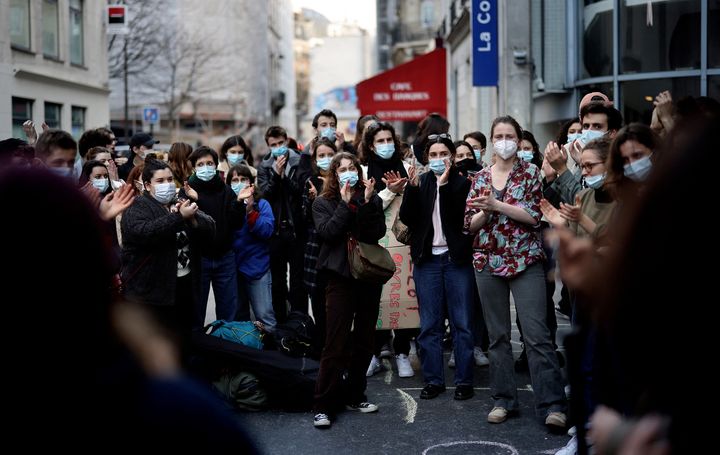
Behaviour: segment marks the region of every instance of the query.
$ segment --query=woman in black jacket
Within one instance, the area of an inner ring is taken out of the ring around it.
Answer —
[[[374,329],[377,321],[382,285],[358,281],[352,277],[348,260],[348,239],[350,235],[361,242],[376,244],[385,234],[385,225],[381,199],[374,192],[374,179],[364,180],[360,163],[354,155],[342,151],[333,157],[323,190],[313,204],[313,220],[321,242],[316,268],[327,276],[326,301],[326,340],[321,359],[320,369],[315,389],[314,427],[327,428],[332,424],[330,418],[339,406],[346,405],[347,409],[367,413],[377,411],[378,407],[366,401],[366,369],[372,355]],[[344,371],[348,373],[345,394],[341,393]]]
[[[421,348],[422,369],[426,385],[419,396],[424,399],[433,399],[445,390],[444,367],[442,342],[446,312],[453,330],[454,338],[456,401],[473,397],[473,337],[470,326],[474,301],[471,237],[463,233],[463,226],[466,196],[470,187],[470,181],[460,173],[452,163],[455,155],[455,147],[448,134],[429,135],[424,158],[429,164],[429,171],[421,176],[419,186],[415,170],[411,168],[409,181],[400,210],[400,218],[411,230],[411,254],[414,265],[414,277],[419,305],[421,329],[417,340]]]
[[[191,330],[194,300],[199,298],[200,280],[200,257],[197,248],[193,248],[196,238],[212,238],[215,231],[215,224],[212,218],[199,211],[197,205],[189,200],[178,201],[172,172],[166,163],[149,158],[145,163],[142,178],[145,190],[124,213],[121,224],[123,243],[122,259],[123,265],[122,276],[126,289],[126,297],[146,304],[163,323],[183,333]]]

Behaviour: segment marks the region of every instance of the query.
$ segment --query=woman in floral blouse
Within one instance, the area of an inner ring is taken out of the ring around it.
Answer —
[[[566,425],[566,402],[561,374],[546,321],[545,279],[541,262],[545,259],[539,233],[541,189],[540,170],[533,164],[517,158],[516,154],[523,131],[516,120],[509,116],[494,119],[490,135],[496,157],[494,164],[478,173],[468,196],[465,217],[465,230],[476,235],[474,243],[474,262],[476,280],[490,337],[489,356],[490,360],[491,388],[494,406],[488,416],[488,423],[503,423],[510,413],[517,413],[518,403],[511,344],[510,292],[512,292],[518,316],[522,325],[538,415],[545,417],[545,424],[556,429]]]

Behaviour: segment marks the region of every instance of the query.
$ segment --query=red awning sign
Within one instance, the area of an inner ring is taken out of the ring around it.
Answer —
[[[362,115],[376,114],[382,120],[417,121],[422,120],[427,114],[435,112],[446,117],[446,50],[441,48],[416,58],[409,62],[379,74],[358,84],[356,88],[358,100],[357,105]]]

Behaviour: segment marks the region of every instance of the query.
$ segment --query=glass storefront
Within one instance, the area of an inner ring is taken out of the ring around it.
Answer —
[[[581,0],[580,26],[580,38],[582,45],[580,49],[579,71],[581,79],[613,75],[613,10],[611,1],[603,0]]]
[[[700,96],[700,79],[695,77],[686,77],[682,78],[671,78],[621,82],[620,86],[622,99],[622,111],[624,123],[639,122],[650,124],[656,95],[664,90],[668,90],[672,93],[675,100],[687,96],[691,96],[695,97]]]

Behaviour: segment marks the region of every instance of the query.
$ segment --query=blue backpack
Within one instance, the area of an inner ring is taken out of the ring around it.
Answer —
[[[205,327],[206,334],[210,328],[209,334],[216,337],[257,349],[263,350],[263,333],[255,326],[253,322],[247,321],[234,321],[216,320]]]

